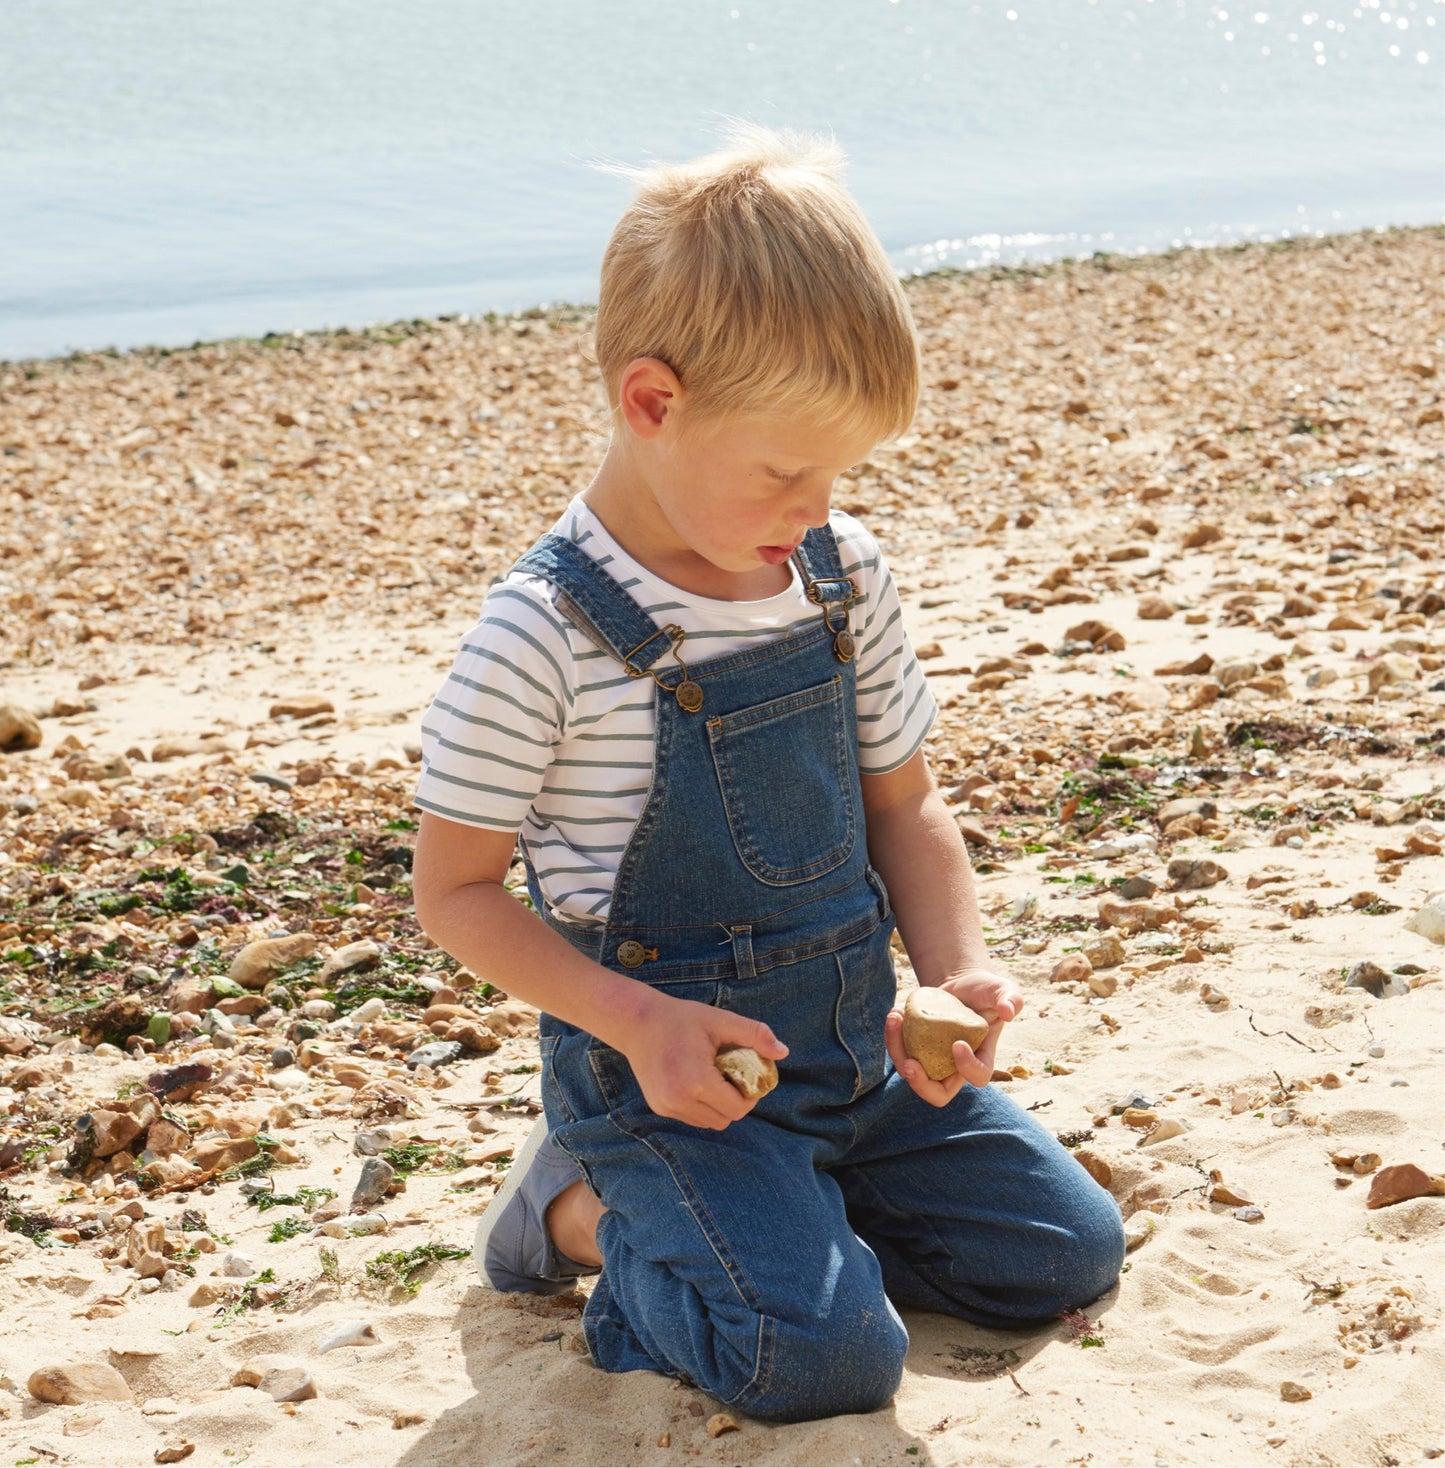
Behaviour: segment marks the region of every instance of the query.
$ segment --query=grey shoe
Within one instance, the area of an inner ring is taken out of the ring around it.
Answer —
[[[546,1209],[560,1193],[583,1177],[574,1159],[551,1139],[544,1119],[539,1119],[512,1162],[502,1187],[481,1216],[474,1239],[473,1259],[484,1280],[497,1290],[558,1294],[572,1289],[578,1277],[600,1273],[597,1267],[579,1264],[558,1253],[545,1228]]]

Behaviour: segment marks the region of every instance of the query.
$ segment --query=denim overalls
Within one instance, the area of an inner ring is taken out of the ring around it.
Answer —
[[[896,1392],[909,1339],[894,1304],[945,1312],[991,1326],[1034,1323],[1095,1298],[1114,1283],[1124,1252],[1116,1205],[1051,1136],[995,1088],[967,1088],[945,1109],[921,1101],[887,1061],[883,1023],[895,1000],[889,898],[868,860],[858,765],[848,582],[830,529],[811,531],[796,557],[819,618],[800,630],[689,666],[676,628],[659,628],[606,572],[566,538],[546,536],[516,564],[558,586],[564,612],[618,658],[628,675],[656,680],[656,747],[651,792],[621,863],[605,927],[580,927],[550,917],[528,856],[529,888],[538,912],[587,957],[667,993],[762,1019],[789,1047],[777,1087],[742,1120],[715,1132],[654,1115],[622,1054],[549,1015],[542,1018],[543,1093],[548,1126],[606,1206],[597,1234],[605,1265],[583,1316],[591,1358],[609,1372],[646,1368],[685,1378],[726,1403],[763,1419],[794,1420],[878,1408]]]

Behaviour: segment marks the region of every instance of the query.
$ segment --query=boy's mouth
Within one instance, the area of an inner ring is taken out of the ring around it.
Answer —
[[[797,549],[797,544],[781,546],[764,546],[758,548],[758,555],[768,564],[781,564],[789,559]]]

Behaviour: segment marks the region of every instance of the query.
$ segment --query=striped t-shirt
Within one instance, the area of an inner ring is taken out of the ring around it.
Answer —
[[[564,921],[605,922],[618,867],[649,793],[653,760],[655,684],[630,677],[558,608],[558,588],[537,574],[512,572],[491,587],[476,625],[463,637],[451,671],[422,722],[422,770],[414,804],[451,821],[520,834],[550,909]],[[874,539],[855,519],[834,511],[831,520],[843,568],[863,593],[849,614],[857,645],[857,706],[860,770],[880,774],[901,766],[919,749],[937,710],[904,632],[898,595]],[[553,530],[586,550],[658,623],[675,622],[685,630],[689,661],[719,656],[810,623],[821,614],[806,598],[796,567],[788,590],[761,601],[715,600],[680,590],[652,574],[619,546],[588,506],[576,498]]]

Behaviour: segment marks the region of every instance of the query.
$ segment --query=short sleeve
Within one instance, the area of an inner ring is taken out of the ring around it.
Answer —
[[[845,573],[860,583],[863,594],[861,626],[853,626],[857,643],[857,689],[859,768],[863,774],[884,774],[905,764],[923,744],[937,714],[937,706],[904,629],[900,599],[877,542],[867,530],[849,516],[839,513],[832,520]]]
[[[543,581],[517,575],[495,585],[484,602],[479,621],[462,639],[451,670],[422,720],[422,769],[413,804],[452,821],[502,831],[518,831],[541,790],[557,744],[565,731],[572,694],[572,657],[567,628],[548,598]]]

